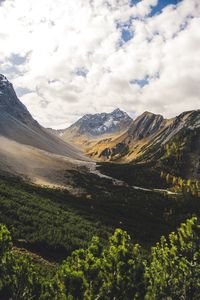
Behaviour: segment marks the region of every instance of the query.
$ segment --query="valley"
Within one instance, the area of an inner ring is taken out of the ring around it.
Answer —
[[[89,243],[93,235],[101,236],[104,240],[114,229],[120,227],[128,232],[134,240],[142,244],[147,249],[157,241],[161,235],[167,234],[173,230],[182,222],[191,216],[200,214],[200,204],[197,197],[188,196],[179,196],[149,191],[150,186],[145,184],[146,190],[133,189],[130,185],[119,185],[115,184],[109,179],[83,171],[72,170],[64,172],[66,180],[75,189],[79,186],[79,193],[74,194],[66,189],[53,189],[46,187],[40,187],[24,181],[15,176],[10,176],[5,173],[1,175],[0,183],[0,222],[6,224],[13,234],[16,245],[26,248],[33,252],[35,252],[47,259],[61,261],[74,250],[83,247]]]
[[[200,110],[186,112],[173,119],[165,119],[160,115],[147,112],[133,120],[124,112],[118,109],[110,113],[87,115],[82,118],[65,130],[45,129],[36,121],[16,96],[13,86],[4,76],[0,74],[0,222],[6,226],[12,236],[13,245],[12,252],[17,262],[18,257],[23,260],[27,255],[33,263],[33,268],[38,268],[38,276],[54,276],[60,269],[60,265],[64,259],[71,259],[76,253],[90,249],[91,242],[98,236],[101,240],[100,246],[102,250],[108,246],[110,238],[117,228],[130,236],[131,243],[135,245],[140,244],[144,253],[149,253],[161,236],[170,234],[183,222],[193,217],[200,217],[199,184],[199,158]]]
[[[73,1],[57,0],[0,0],[0,300],[200,300],[200,294],[200,54],[200,0],[79,0]]]
[[[164,172],[174,176],[182,176],[183,180],[192,179],[191,173],[198,175],[198,171],[190,171],[193,165],[197,166],[196,160],[200,157],[198,142],[198,128],[200,116],[199,111],[185,113],[174,119],[166,120],[161,116],[146,112],[134,120],[118,108],[109,114],[86,115],[68,129],[59,131],[44,128],[36,122],[26,108],[16,96],[13,86],[2,74],[0,78],[1,136],[0,150],[1,194],[1,216],[0,221],[10,228],[11,224],[16,228],[16,239],[25,239],[31,250],[36,249],[39,253],[43,246],[35,246],[35,244],[45,243],[46,250],[45,257],[48,252],[65,251],[68,255],[75,249],[85,244],[96,234],[106,236],[117,227],[124,229],[137,241],[148,247],[158,240],[162,234],[166,234],[175,228],[178,224],[194,214],[198,216],[199,210],[197,196],[175,191],[173,182],[169,182],[160,174]],[[113,144],[127,145],[128,154],[124,152],[123,146],[118,154],[106,157],[98,156],[95,162],[95,157],[89,152],[88,146],[95,152],[108,142]],[[43,217],[40,217],[41,224],[36,226],[34,218],[31,222],[29,215],[40,209],[42,216],[45,203],[49,205],[47,213],[47,222],[51,220],[56,223],[50,225],[48,237],[43,233],[37,238],[38,232],[43,232]],[[68,245],[62,235],[71,236],[71,228],[74,233],[75,242],[69,238]],[[51,211],[58,214],[63,221],[57,225],[56,219],[51,215]],[[81,230],[75,227],[77,217],[83,226]],[[188,155],[192,158],[187,160],[187,165],[183,165],[184,155]],[[57,242],[54,251],[50,241]],[[62,222],[66,224],[66,230],[62,231]],[[5,192],[11,202],[5,201]],[[132,158],[131,162],[127,162],[127,155]],[[84,226],[90,228],[86,235]],[[19,203],[14,201],[18,193]],[[29,235],[35,237],[26,240]],[[9,184],[12,188],[9,192]],[[24,211],[20,209],[22,204]],[[119,154],[121,158],[117,160]]]

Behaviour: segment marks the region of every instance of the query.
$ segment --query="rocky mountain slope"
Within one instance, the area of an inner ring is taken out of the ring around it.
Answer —
[[[133,121],[127,131],[120,135],[116,136],[112,138],[104,139],[89,149],[88,148],[88,153],[91,157],[102,160],[121,160],[130,161],[139,155],[145,145],[152,141],[157,134],[165,129],[167,125],[172,121],[170,120],[165,120],[161,115],[157,115],[149,112],[145,112]]]
[[[129,129],[124,133],[116,138],[116,137],[104,139],[98,142],[88,149],[88,155],[97,160],[121,162],[127,162],[141,163],[154,161],[156,166],[170,174],[177,176],[188,178],[200,178],[200,110],[191,111],[185,112],[173,119],[166,120],[162,116],[146,112],[133,121]]]
[[[133,121],[131,125],[127,131],[117,137],[109,138],[99,141],[95,144],[88,147],[87,154],[97,160],[121,162],[146,162],[153,161],[168,173],[178,176],[184,176],[190,178],[200,178],[200,110],[196,110],[194,111],[184,112],[175,118],[167,120],[160,115],[156,115],[152,113],[146,112]]]
[[[127,113],[120,110],[121,109],[117,109],[110,113],[90,114],[85,115],[80,119],[65,130],[64,130],[62,135],[62,139],[67,140],[69,139],[77,143],[78,140],[101,138],[104,136],[112,134],[121,133],[126,130],[131,125],[132,120]]]
[[[169,173],[171,173],[177,176],[184,176],[190,178],[200,178],[200,110],[191,111],[185,112],[176,117],[171,124],[167,126],[164,130],[157,135],[154,140],[145,147],[141,156],[136,159],[136,162],[141,162],[153,160],[158,162],[156,163],[160,165]]]
[[[0,75],[0,174],[5,172],[10,174],[20,176],[33,182],[40,185],[45,185],[53,187],[62,187],[66,188],[72,192],[77,194],[77,189],[71,186],[66,174],[71,174],[72,170],[81,170],[83,167],[90,170],[93,165],[90,159],[74,146],[62,140],[49,132],[36,121],[32,117],[25,106],[20,101],[17,97],[11,83],[2,75]]]
[[[46,129],[39,125],[39,123],[33,119],[31,115],[26,108],[20,101],[17,97],[12,85],[6,78],[6,77],[0,74],[0,135],[17,142],[23,144],[31,146],[45,151],[59,155],[63,155],[75,159],[86,159],[83,155],[78,149],[71,145],[63,141],[47,131]]]

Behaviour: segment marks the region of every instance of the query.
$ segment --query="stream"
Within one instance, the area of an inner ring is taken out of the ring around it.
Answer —
[[[104,174],[102,173],[97,169],[98,165],[94,167],[96,168],[90,170],[91,173],[96,175],[102,178],[105,178],[111,180],[114,185],[121,186],[125,186],[130,187],[136,190],[140,190],[150,192],[164,193],[170,195],[179,195],[179,193],[168,191],[170,190],[164,189],[153,189],[146,188],[135,186],[130,185],[126,183],[127,182],[115,178]]]

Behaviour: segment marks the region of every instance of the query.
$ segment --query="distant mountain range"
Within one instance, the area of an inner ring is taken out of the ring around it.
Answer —
[[[126,112],[117,109],[110,113],[93,114],[88,114],[83,117],[66,129],[62,130],[45,129],[36,121],[32,117],[28,110],[20,101],[17,97],[12,85],[3,75],[0,75],[0,135],[6,139],[24,147],[31,147],[40,151],[54,155],[60,155],[72,160],[87,161],[91,159],[94,161],[108,161],[134,163],[140,163],[154,161],[156,165],[169,172],[172,170],[174,174],[188,176],[196,178],[200,178],[200,110],[185,112],[172,119],[166,119],[162,116],[149,112],[145,112],[134,120],[131,119]],[[5,142],[0,144],[1,165],[3,156],[6,156],[6,162],[10,160]],[[28,150],[20,146],[20,155],[27,153]],[[73,145],[78,145],[85,153],[87,157],[79,150]],[[9,143],[9,152],[12,147]],[[34,153],[35,159],[37,159],[36,153]],[[47,158],[39,158],[43,161]]]
[[[124,112],[118,108],[114,110],[114,111],[110,113],[90,114],[85,115],[73,124],[68,128],[61,130],[56,130],[48,129],[53,133],[60,136],[65,140],[70,140],[74,142],[80,139],[93,139],[112,134],[121,133],[125,131],[131,124],[132,120],[125,111]]]
[[[92,114],[85,115],[67,129],[59,130],[47,129],[51,132],[60,136],[63,140],[72,142],[82,147],[89,156],[96,160],[130,161],[134,158],[138,156],[141,149],[144,145],[152,140],[157,134],[165,129],[174,120],[167,120],[163,118],[163,116],[154,114],[149,112],[145,112],[134,120],[129,117],[127,113],[122,111],[119,108],[110,113]]]
[[[169,171],[173,169],[173,173],[180,175],[185,174],[185,176],[200,177],[200,110],[191,111],[185,112],[174,118],[170,119],[166,119],[161,115],[154,114],[150,112],[145,112],[133,120],[124,112],[118,109],[109,114],[104,113],[84,116],[79,120],[68,128],[59,133],[62,139],[75,143],[82,147],[88,156],[97,161],[134,162],[147,162],[155,160],[156,164],[162,165],[165,170]]]

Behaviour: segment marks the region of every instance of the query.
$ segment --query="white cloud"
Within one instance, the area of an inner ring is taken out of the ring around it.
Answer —
[[[59,124],[69,124],[84,114],[111,110],[119,106],[132,114],[133,110],[138,114],[146,110],[164,114],[169,117],[188,109],[199,108],[200,64],[199,52],[200,42],[200,5],[199,0],[184,0],[176,6],[167,6],[159,15],[149,16],[153,5],[157,5],[157,0],[144,0],[133,6],[129,0],[59,0],[55,1],[51,0],[6,0],[0,7],[0,71],[6,73],[19,91],[30,91],[20,98],[38,121],[47,126],[59,126]],[[133,33],[133,38],[123,44],[121,39],[123,28]],[[130,84],[135,80],[142,80],[148,78],[149,83],[142,88],[136,84]],[[21,64],[15,63],[12,59],[21,57]],[[87,70],[82,73],[76,70]]]

